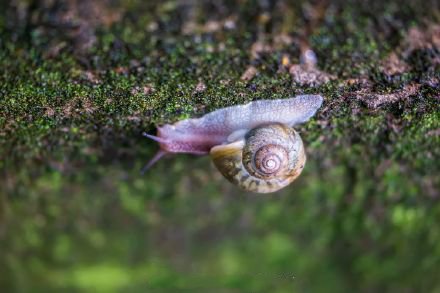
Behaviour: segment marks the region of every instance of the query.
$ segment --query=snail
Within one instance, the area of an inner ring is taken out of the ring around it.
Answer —
[[[306,159],[303,143],[300,136],[293,126],[308,121],[322,104],[323,99],[320,95],[301,95],[289,99],[267,100],[254,101],[244,105],[232,106],[217,110],[198,118],[183,120],[171,125],[169,124],[157,128],[157,136],[144,133],[145,136],[159,143],[160,150],[143,169],[148,169],[164,155],[170,153],[186,153],[200,155],[210,154],[214,164],[224,177],[244,190],[260,193],[267,193],[276,191],[288,185],[299,176],[303,169]]]

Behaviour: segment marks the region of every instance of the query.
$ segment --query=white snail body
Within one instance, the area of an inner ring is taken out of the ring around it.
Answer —
[[[230,181],[247,191],[263,193],[273,192],[286,186],[299,176],[304,166],[306,158],[303,144],[299,135],[292,127],[297,124],[305,122],[311,118],[324,101],[320,95],[303,95],[288,99],[255,101],[244,105],[228,107],[207,114],[200,118],[183,120],[171,125],[166,125],[159,127],[157,136],[147,135],[146,136],[160,143],[161,151],[147,164],[147,169],[162,156],[167,153],[188,153],[202,155],[209,153],[220,172]]]

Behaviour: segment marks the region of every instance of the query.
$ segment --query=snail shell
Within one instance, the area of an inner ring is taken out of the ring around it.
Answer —
[[[249,191],[264,193],[276,191],[286,186],[299,176],[304,166],[306,158],[303,144],[299,135],[292,127],[298,124],[308,121],[316,112],[323,102],[323,98],[318,95],[303,95],[288,99],[255,101],[247,104],[224,108],[207,114],[200,118],[183,120],[171,125],[166,125],[159,127],[157,136],[144,134],[159,143],[161,149],[151,161],[145,166],[144,170],[148,169],[165,154],[172,153],[187,153],[199,155],[210,154],[216,167],[230,181],[242,188]]]
[[[244,138],[232,143],[213,147],[210,152],[211,157],[215,165],[224,177],[241,188],[248,191],[263,193],[267,193],[276,191],[288,185],[299,176],[303,169],[306,159],[303,143],[299,135],[294,129],[282,124],[271,124],[257,127],[248,132]]]

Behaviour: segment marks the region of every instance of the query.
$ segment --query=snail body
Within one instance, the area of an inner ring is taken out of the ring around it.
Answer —
[[[306,158],[303,143],[299,135],[292,127],[298,124],[308,121],[322,104],[323,98],[318,95],[303,95],[292,98],[276,100],[263,100],[251,102],[247,104],[223,108],[207,114],[200,118],[183,120],[171,125],[158,126],[157,136],[144,134],[148,137],[158,142],[161,149],[158,154],[146,165],[147,169],[165,154],[170,153],[187,153],[199,155],[210,155],[216,167],[227,179],[245,190],[262,193],[273,192],[286,186],[299,176],[304,166]]]

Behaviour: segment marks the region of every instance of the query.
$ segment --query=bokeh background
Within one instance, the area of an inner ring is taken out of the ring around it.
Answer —
[[[440,13],[438,1],[268,1],[262,0],[212,1],[13,0],[0,3],[0,292],[255,292],[440,292],[440,82]],[[200,115],[216,109],[260,99],[284,98],[304,93],[320,93],[326,98],[323,106],[313,120],[299,127],[309,157],[303,174],[291,186],[271,195],[258,195],[241,191],[221,177],[208,157],[176,156],[164,159],[143,176],[138,172],[158,148],[141,135],[144,130],[154,134],[154,126]],[[300,57],[308,49],[317,53],[317,66],[306,66]]]

